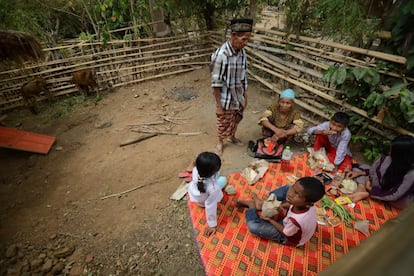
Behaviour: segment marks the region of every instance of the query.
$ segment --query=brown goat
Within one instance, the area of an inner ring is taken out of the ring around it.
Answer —
[[[83,93],[84,97],[87,97],[90,90],[90,88],[93,92],[95,89],[98,98],[99,96],[99,88],[97,82],[96,74],[94,70],[89,68],[90,69],[83,69],[72,73],[72,81],[81,92]]]
[[[33,114],[37,114],[38,112],[36,106],[36,99],[39,95],[40,97],[41,92],[45,92],[48,98],[49,104],[52,102],[52,95],[47,86],[46,80],[41,77],[35,77],[35,78],[29,81],[22,85],[21,90],[22,97]]]

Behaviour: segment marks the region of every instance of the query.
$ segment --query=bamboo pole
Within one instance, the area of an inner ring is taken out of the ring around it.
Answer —
[[[278,73],[272,71],[259,65],[253,64],[253,66],[266,72],[270,74],[278,77],[282,79],[300,87],[303,89],[313,93],[324,99],[343,107],[344,107],[364,117],[382,125],[382,122],[378,118],[374,117],[369,117],[366,111],[362,110],[351,105],[343,101],[337,99],[332,96],[326,94],[310,86],[289,77],[286,77]],[[401,127],[394,128],[389,126],[383,125],[388,128],[393,130],[401,134],[405,134],[409,135],[414,136],[414,133],[411,132]]]
[[[274,42],[271,37],[266,37],[263,39],[256,39],[259,41],[280,47],[286,48],[289,45],[295,45],[295,50],[303,53],[317,57],[321,57],[335,62],[347,64],[351,66],[367,68],[374,68],[375,64],[347,56],[342,55],[335,52],[326,52],[320,49],[313,47],[309,46],[305,46],[298,43],[288,42]],[[390,76],[400,78],[405,78],[410,81],[414,81],[414,78],[405,76],[399,73],[380,70],[379,73]],[[287,52],[290,54],[293,52],[289,51]],[[329,67],[330,66],[322,65],[325,67]],[[312,59],[308,59],[309,62]],[[319,66],[316,63],[315,66]],[[255,38],[253,36],[253,41]]]
[[[183,73],[192,71],[203,68],[200,66],[191,68],[185,69],[183,69],[176,71],[165,73],[157,75],[150,76],[136,80],[133,80],[126,83],[115,84],[114,87],[114,88],[127,85],[134,84],[145,81],[159,78],[168,76],[175,75],[182,73]]]
[[[405,57],[394,55],[389,54],[371,50],[350,46],[344,45],[339,43],[318,39],[302,36],[297,36],[278,31],[268,30],[261,28],[255,28],[255,31],[259,31],[284,37],[288,40],[295,39],[327,46],[332,47],[365,55],[396,63],[402,64],[406,64],[407,60]]]
[[[300,75],[300,73],[291,69],[290,68],[286,66],[270,60],[266,58],[267,57],[262,54],[257,52],[258,51],[253,51],[251,47],[245,46],[246,50],[250,52],[252,54],[262,59],[263,60],[267,60],[267,63],[273,66],[274,67],[278,68],[292,76],[299,77]]]
[[[330,116],[328,114],[324,113],[320,107],[322,105],[316,105],[318,106],[314,107],[307,103],[299,99],[295,99],[295,103],[299,106],[317,115],[326,120],[330,120]],[[250,75],[254,77],[259,82],[278,94],[280,94],[281,90],[277,88],[273,85],[265,80],[265,79],[258,76],[254,74],[250,71],[248,70]],[[368,126],[369,129],[374,132],[380,135],[389,139],[390,139],[384,132],[373,126]],[[301,115],[302,118],[314,124],[315,124],[315,122],[309,118],[305,116]]]

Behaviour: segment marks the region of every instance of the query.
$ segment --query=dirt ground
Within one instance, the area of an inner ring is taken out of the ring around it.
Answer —
[[[182,181],[176,176],[202,151],[214,151],[216,139],[214,106],[210,87],[209,70],[205,68],[190,73],[122,88],[104,95],[103,99],[95,103],[93,96],[84,102],[77,97],[60,100],[51,107],[41,106],[40,114],[36,116],[24,109],[10,112],[2,124],[11,127],[56,136],[56,142],[49,153],[44,155],[0,148],[0,255],[0,274],[12,275],[51,272],[55,274],[151,275],[157,274],[202,275],[203,270],[193,237],[186,201],[174,201],[169,198]],[[249,91],[249,105],[239,129],[239,137],[245,142],[259,137],[258,117],[271,100],[269,92],[261,92],[252,82]],[[246,167],[251,160],[245,148],[227,143],[224,148],[222,174],[239,171]],[[198,135],[176,135],[162,134],[137,143],[120,147],[121,142],[147,135],[133,130],[143,130],[181,134],[198,133]],[[143,186],[124,195],[101,199],[105,196],[126,191],[138,186]]]
[[[0,275],[7,275],[79,274],[96,275],[168,275],[172,273],[179,275],[204,275],[194,238],[185,201],[176,201],[168,199],[182,182],[177,176],[201,151],[213,151],[216,143],[215,116],[208,69],[204,68],[190,73],[122,88],[104,95],[103,99],[95,103],[93,96],[85,101],[74,98],[62,99],[52,107],[42,106],[40,114],[36,116],[25,110],[18,110],[8,113],[3,125],[55,136],[57,140],[48,155],[44,155],[0,148]],[[262,91],[250,81],[248,107],[237,135],[245,142],[259,138],[261,132],[256,122],[264,108],[274,99],[268,91]],[[222,175],[243,170],[252,160],[245,147],[227,144],[224,149]],[[133,130],[172,132],[177,135],[162,134],[140,142],[120,147],[121,142],[147,135]],[[106,196],[126,191],[139,187],[123,195],[101,199]],[[295,152],[304,152],[303,145],[292,145]]]

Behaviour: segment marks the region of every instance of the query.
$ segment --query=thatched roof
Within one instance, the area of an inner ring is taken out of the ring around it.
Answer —
[[[28,34],[21,32],[5,30],[0,30],[0,62],[8,60],[19,61],[30,59],[34,59],[35,60],[41,58],[43,54],[41,46],[37,40],[32,36]]]

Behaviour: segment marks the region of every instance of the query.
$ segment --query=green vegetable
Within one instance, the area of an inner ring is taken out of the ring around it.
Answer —
[[[325,194],[321,200],[321,207],[324,208],[329,208],[333,210],[334,214],[341,218],[347,226],[351,226],[351,220],[355,220],[355,219],[344,206],[338,204],[328,197]]]

